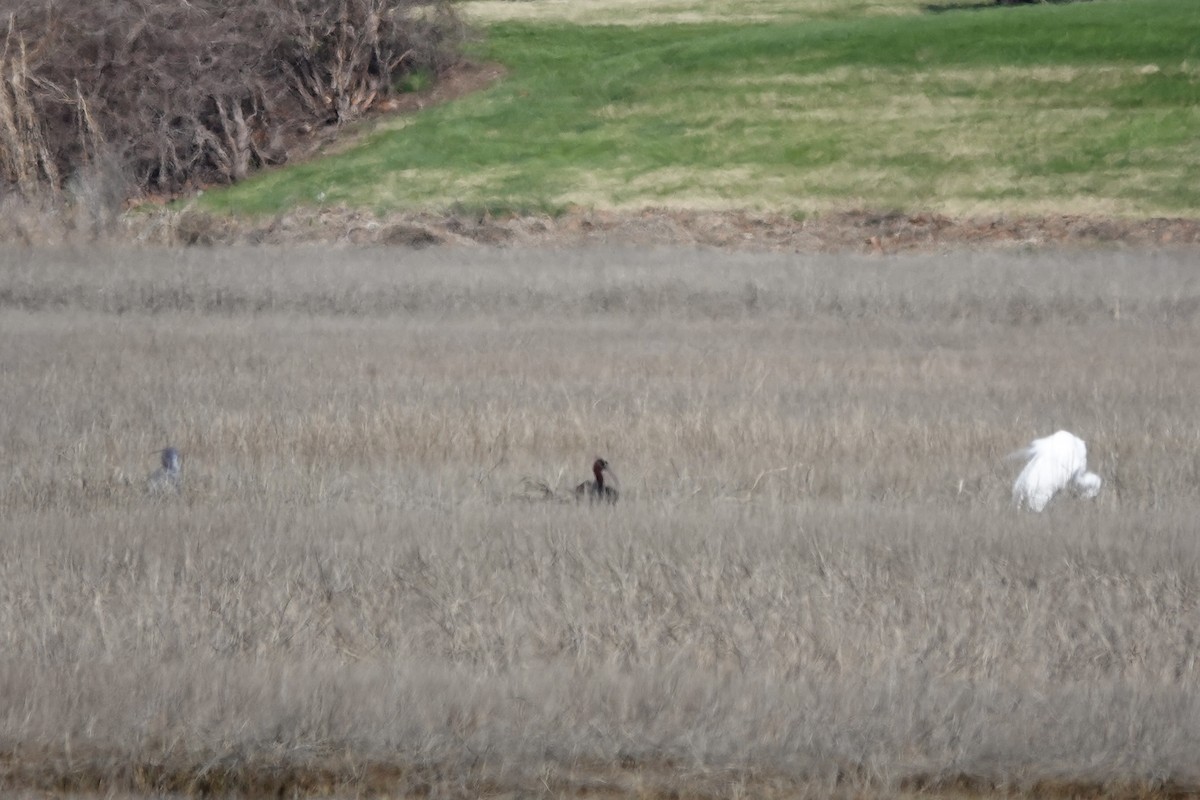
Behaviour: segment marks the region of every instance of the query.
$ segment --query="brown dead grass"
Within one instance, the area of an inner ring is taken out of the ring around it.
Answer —
[[[347,209],[297,211],[266,219],[234,219],[192,210],[130,217],[124,237],[165,244],[245,244],[350,243],[358,245],[465,246],[575,247],[613,245],[647,247],[709,247],[732,251],[822,253],[885,253],[997,249],[1059,249],[1065,247],[1193,247],[1200,244],[1200,220],[1188,218],[1132,219],[1099,215],[1052,214],[949,216],[943,214],[853,210],[804,218],[771,213],[656,209],[628,212],[577,210],[561,215],[485,215],[401,213],[380,216]]]
[[[828,257],[677,249],[320,248],[4,250],[0,265],[0,522],[6,534],[0,573],[0,781],[26,792],[442,796],[973,796],[984,793],[1165,798],[1197,786],[1199,585],[1200,459],[1193,400],[1200,390],[1200,289],[1189,251],[1127,249]],[[1043,516],[1010,509],[1011,450],[1060,426],[1084,435],[1106,488],[1094,504],[1063,497]],[[622,503],[599,510],[561,501],[597,454],[610,458],[622,481]],[[148,498],[141,482],[167,441],[183,449],[187,488],[179,498]]]

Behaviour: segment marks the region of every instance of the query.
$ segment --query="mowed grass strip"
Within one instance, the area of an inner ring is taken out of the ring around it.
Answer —
[[[505,63],[510,79],[489,91],[404,121],[381,126],[359,146],[327,159],[270,171],[229,190],[208,193],[203,202],[211,210],[275,214],[298,205],[336,204],[384,210],[422,208],[553,212],[570,206],[635,209],[649,206],[768,209],[807,213],[855,207],[937,210],[960,214],[1000,211],[1063,211],[1133,216],[1192,215],[1200,204],[1200,5],[1174,0],[1089,3],[815,22],[592,27],[523,23],[496,24],[476,55]]]
[[[724,21],[730,22],[790,20],[842,19],[876,15],[898,15],[919,13],[931,4],[920,0],[736,0],[589,0],[583,3],[572,0],[536,0],[529,2],[514,2],[510,0],[472,0],[459,4],[459,8],[472,19],[487,22],[512,21],[560,22],[600,25],[633,25]],[[972,0],[958,0],[944,5],[970,5]]]

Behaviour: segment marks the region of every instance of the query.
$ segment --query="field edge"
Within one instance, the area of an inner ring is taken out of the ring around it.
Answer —
[[[574,208],[559,214],[524,214],[475,209],[446,212],[400,212],[381,214],[350,208],[303,209],[271,216],[236,217],[188,207],[180,211],[165,210],[127,217],[123,235],[139,242],[166,245],[238,245],[339,244],[414,248],[480,246],[570,247],[614,244],[643,247],[676,246],[755,251],[892,253],[971,248],[990,249],[1080,247],[1194,247],[1200,245],[1200,217],[1129,218],[1067,214],[1003,214],[957,217],[938,213],[863,209],[811,216],[773,212],[682,210],[662,207],[627,213]],[[52,244],[33,231],[14,238],[29,244]]]

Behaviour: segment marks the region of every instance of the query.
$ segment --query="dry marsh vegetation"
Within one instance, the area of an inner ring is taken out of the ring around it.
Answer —
[[[0,574],[0,776],[8,790],[251,794],[784,796],[1004,789],[1162,793],[1197,787],[1198,687],[1200,454],[1194,399],[1200,392],[1200,286],[1191,252],[1094,252],[861,258],[598,248],[556,251],[251,250],[7,250],[0,254],[0,499],[5,545]],[[1061,426],[1082,434],[1107,488],[1094,503],[1061,498],[1042,516],[1009,508],[1010,450]],[[599,454],[609,458],[622,480],[622,501],[610,509],[559,502]],[[178,498],[148,498],[140,484],[167,442],[183,449],[186,488]]]

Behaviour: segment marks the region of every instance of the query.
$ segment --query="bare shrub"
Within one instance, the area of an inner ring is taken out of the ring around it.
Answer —
[[[59,172],[48,147],[32,95],[28,57],[24,42],[14,42],[12,17],[3,50],[0,54],[0,148],[0,176],[28,196],[42,183],[57,188]]]
[[[236,182],[258,167],[287,160],[290,146],[319,123],[337,123],[360,116],[389,94],[396,80],[411,69],[440,73],[455,61],[460,29],[449,5],[408,0],[292,0],[231,4],[210,0],[187,2],[112,0],[66,8],[49,1],[0,0],[0,11],[8,20],[5,42],[0,54],[0,178],[26,195],[38,188],[59,188],[63,179],[91,167],[98,158],[118,159],[129,176],[129,189],[171,193],[193,182]]]
[[[449,6],[431,6],[428,13],[414,17],[396,3],[385,0],[343,0],[335,5],[324,0],[288,0],[275,22],[286,32],[277,45],[276,62],[285,66],[292,88],[310,113],[331,122],[353,119],[368,111],[375,102],[389,94],[396,75],[403,72],[408,64],[439,72],[451,65],[460,28]]]
[[[125,200],[134,189],[132,182],[123,170],[124,164],[118,155],[110,151],[101,151],[88,163],[77,168],[66,183],[66,193],[69,204],[69,224],[72,229],[88,238],[95,238],[112,233],[116,229]]]

